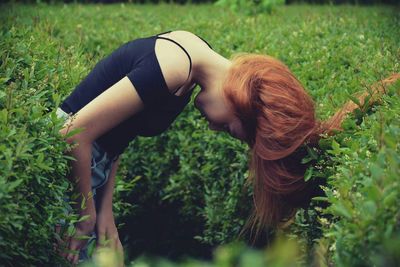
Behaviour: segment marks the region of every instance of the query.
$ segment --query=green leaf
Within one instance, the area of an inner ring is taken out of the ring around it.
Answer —
[[[80,217],[78,221],[76,222],[81,222],[86,220],[90,218],[92,216],[88,215],[83,215],[85,216]]]
[[[81,209],[85,209],[86,207],[86,197],[83,196],[82,199],[80,207]]]
[[[1,122],[5,124],[7,123],[7,115],[8,113],[7,109],[2,109],[0,112],[0,122]]]
[[[16,180],[11,182],[7,182],[7,187],[9,188],[7,188],[10,193],[12,191],[21,184],[24,180],[22,179],[18,179]]]
[[[65,139],[67,139],[85,130],[83,129],[85,128],[80,127],[78,128],[76,128],[68,131],[64,136]]]
[[[309,167],[309,169],[308,167],[305,173],[304,178],[304,179],[306,182],[310,180],[312,176],[313,172],[314,167],[313,169],[313,167]]]
[[[398,202],[398,195],[399,195],[397,191],[392,191],[392,192],[385,196],[383,200],[383,202],[384,206],[388,208],[392,206],[396,203],[397,200]]]
[[[352,217],[350,211],[340,202],[338,203],[333,204],[332,209],[340,216],[342,216],[348,219],[352,219],[350,218]]]
[[[318,159],[318,155],[316,151],[313,149],[307,146],[306,147],[306,148],[308,152],[308,153],[311,157],[311,158],[316,160]]]
[[[373,217],[375,215],[377,208],[377,207],[374,201],[370,200],[367,201],[363,203],[363,209],[364,207],[363,211],[368,213],[369,215]]]
[[[311,157],[304,157],[301,161],[302,164],[305,164],[313,160]]]
[[[319,196],[317,197],[313,197],[312,200],[319,201],[328,201],[330,200],[326,197],[323,197]]]
[[[73,237],[78,240],[87,240],[91,238],[91,236],[87,235],[81,235]]]
[[[361,104],[358,98],[348,93],[347,92],[347,97],[361,108]]]
[[[68,226],[67,233],[68,236],[73,236],[75,234],[76,230],[73,224],[72,224]]]

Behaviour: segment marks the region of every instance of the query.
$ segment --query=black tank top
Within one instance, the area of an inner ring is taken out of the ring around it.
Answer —
[[[100,94],[125,76],[127,76],[135,87],[140,97],[144,104],[144,109],[140,112],[125,120],[98,138],[96,142],[112,156],[120,155],[136,136],[154,136],[159,134],[166,130],[189,102],[191,95],[196,84],[188,92],[181,96],[177,96],[169,91],[156,56],[154,48],[156,39],[160,38],[169,40],[180,46],[187,55],[190,61],[189,78],[192,65],[191,57],[184,48],[178,43],[171,39],[159,35],[170,32],[166,31],[158,34],[147,37],[134,39],[122,45],[106,57],[99,61],[89,73],[78,85],[65,100],[61,103],[60,108],[66,112],[74,114]],[[207,43],[204,39],[198,36],[201,39],[212,49],[211,45]]]

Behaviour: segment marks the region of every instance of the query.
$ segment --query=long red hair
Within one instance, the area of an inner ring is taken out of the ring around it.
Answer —
[[[304,175],[308,166],[300,163],[304,154],[298,153],[298,148],[303,144],[316,147],[322,134],[331,134],[336,130],[341,130],[340,126],[346,114],[358,107],[354,102],[349,101],[331,117],[325,121],[321,121],[316,118],[315,103],[299,81],[292,73],[287,66],[277,59],[267,55],[242,53],[234,55],[231,59],[232,63],[223,85],[223,91],[228,102],[243,125],[247,136],[246,141],[251,148],[250,171],[249,181],[253,184],[253,198],[254,206],[253,211],[245,228],[257,227],[257,234],[266,226],[275,227],[291,218],[299,207],[307,205],[311,196],[315,191],[315,184],[311,182],[305,182]],[[385,91],[384,86],[400,78],[400,74],[395,74],[371,87],[375,93]],[[362,104],[369,92],[365,92],[356,96]],[[377,95],[373,95],[372,99]]]

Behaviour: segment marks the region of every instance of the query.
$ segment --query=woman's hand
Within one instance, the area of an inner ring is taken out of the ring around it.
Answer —
[[[75,231],[73,235],[65,237],[63,242],[64,248],[61,252],[61,256],[63,257],[71,263],[75,265],[78,264],[80,250],[84,247],[88,240],[91,234],[94,230],[96,220],[95,215],[92,214],[89,219],[79,222],[75,224]]]
[[[101,211],[97,216],[96,228],[97,236],[97,245],[96,249],[104,247],[108,247],[112,249],[117,254],[118,262],[118,266],[124,266],[124,258],[123,249],[118,233],[115,223],[114,218],[112,211]]]

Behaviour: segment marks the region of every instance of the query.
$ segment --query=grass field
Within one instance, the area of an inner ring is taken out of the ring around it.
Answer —
[[[54,164],[66,161],[49,152],[56,147],[44,132],[50,132],[44,120],[46,112],[54,109],[85,76],[99,60],[127,41],[169,30],[181,29],[194,32],[209,42],[215,51],[228,58],[235,53],[244,52],[267,54],[278,58],[288,65],[317,103],[317,114],[322,119],[328,118],[349,99],[349,94],[359,91],[391,74],[400,72],[400,10],[392,6],[321,6],[301,5],[279,6],[270,14],[244,15],[211,5],[172,5],[92,4],[22,5],[0,5],[0,137],[0,230],[0,260],[12,265],[17,259],[26,265],[46,265],[46,241],[52,237],[42,235],[47,228],[40,224],[41,218],[51,225],[55,213],[39,213],[33,205],[41,200],[21,197],[24,192],[47,194],[41,186],[60,182],[51,180],[55,172],[62,173],[66,169],[54,168]],[[395,266],[400,260],[400,212],[400,166],[399,148],[400,132],[399,85],[382,98],[382,103],[360,113],[346,122],[347,131],[328,141],[326,153],[317,160],[327,168],[319,171],[320,176],[328,180],[325,200],[332,206],[318,211],[299,211],[292,227],[285,233],[298,240],[297,255],[286,251],[294,246],[291,242],[274,245],[267,259],[260,253],[235,246],[222,248],[215,255],[215,266],[263,266],[265,260],[274,266],[308,265],[312,262],[318,266]],[[157,138],[136,140],[124,157],[117,189],[116,211],[121,224],[128,224],[142,214],[140,210],[149,199],[157,199],[156,203],[168,203],[178,201],[182,211],[176,219],[190,226],[197,225],[186,234],[193,244],[219,245],[233,241],[244,222],[246,207],[241,199],[247,195],[241,192],[246,173],[246,148],[224,135],[211,132],[191,105],[176,121],[170,131]],[[134,232],[125,227],[120,232],[130,237],[124,239],[129,262],[135,254],[149,252],[135,242]],[[197,256],[188,245],[179,243],[180,234],[172,235],[168,247],[179,247],[190,256]],[[135,198],[132,206],[127,204],[139,188],[146,188],[146,196]],[[130,177],[145,177],[136,179],[131,193],[126,191]],[[53,205],[50,198],[42,203],[45,208]],[[170,255],[165,249],[156,250],[163,256]],[[22,199],[19,205],[12,205],[13,199]],[[29,234],[18,231],[30,226]],[[179,168],[171,162],[179,158]],[[134,160],[140,160],[140,167],[134,165]],[[149,247],[158,247],[148,239]],[[210,162],[200,166],[195,164],[202,161]],[[284,259],[281,265],[275,259]],[[22,219],[18,214],[28,214]],[[36,247],[36,252],[26,253]]]

